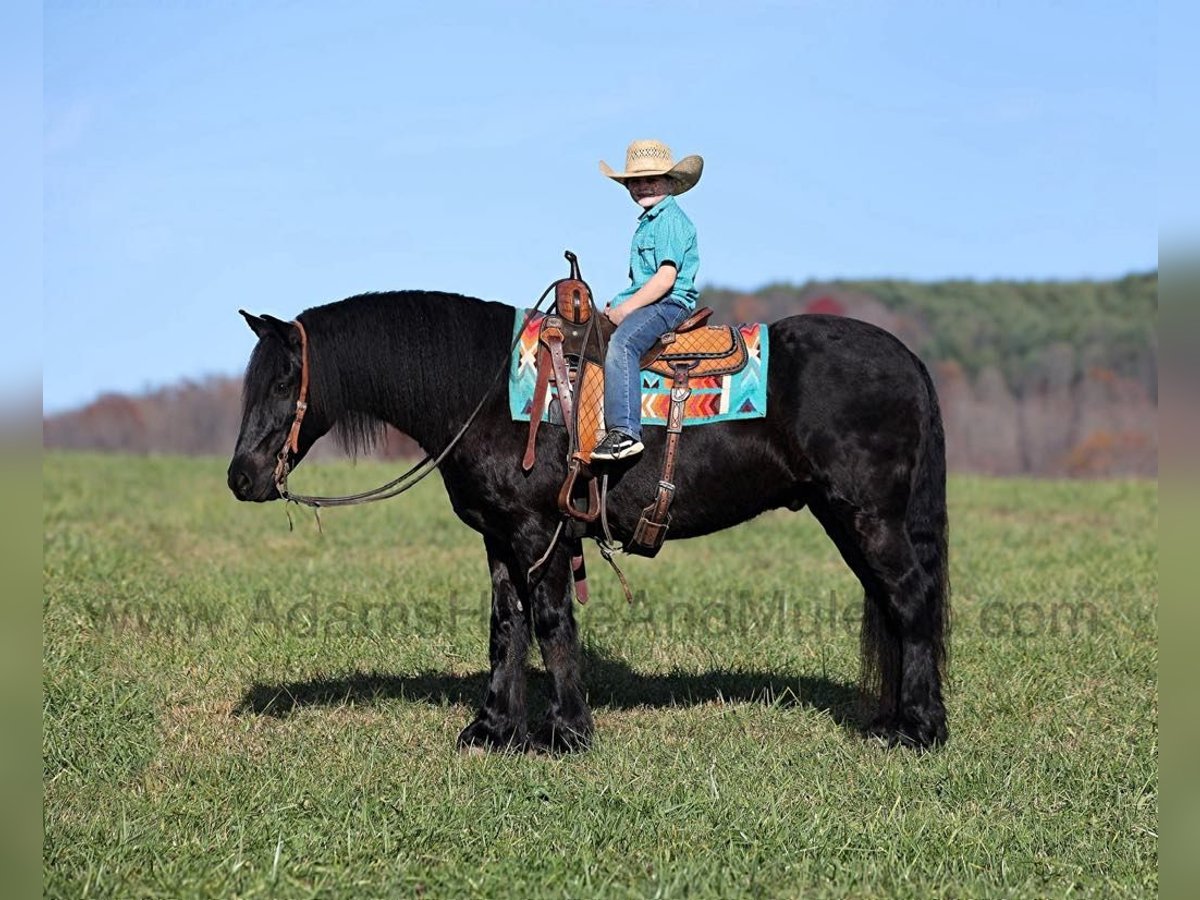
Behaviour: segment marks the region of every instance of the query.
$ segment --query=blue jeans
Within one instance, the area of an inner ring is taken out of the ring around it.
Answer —
[[[641,406],[640,359],[662,334],[675,328],[690,314],[690,310],[666,299],[632,311],[611,335],[605,363],[605,392],[604,403],[605,419],[608,429],[617,429],[637,439],[641,438]]]

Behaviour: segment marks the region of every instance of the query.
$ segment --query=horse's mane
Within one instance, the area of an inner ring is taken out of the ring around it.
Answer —
[[[377,414],[384,412],[393,421],[430,419],[445,418],[447,402],[459,400],[463,384],[463,368],[472,369],[478,361],[482,370],[494,368],[510,338],[514,312],[510,306],[450,293],[407,290],[365,293],[305,310],[299,317],[309,334],[310,394],[328,421],[336,422],[333,432],[340,447],[351,456],[374,449],[383,437],[388,423]],[[361,408],[368,397],[372,413]],[[439,349],[449,344],[453,351]]]

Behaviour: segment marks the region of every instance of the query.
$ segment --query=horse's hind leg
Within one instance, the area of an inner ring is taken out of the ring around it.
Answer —
[[[889,742],[924,748],[943,743],[948,735],[941,683],[943,659],[943,601],[935,574],[928,572],[918,559],[903,522],[879,520],[866,515],[858,524],[869,558],[868,565],[872,574],[865,602],[862,647],[864,673],[869,674],[873,666],[878,670],[880,711],[869,729]]]
[[[485,540],[492,583],[492,597],[489,646],[490,670],[487,694],[473,721],[459,734],[458,743],[459,748],[523,749],[527,738],[526,707],[527,659],[530,635],[528,609],[521,601],[520,593],[523,588],[523,573],[518,567],[510,547],[488,536]]]
[[[940,573],[919,558],[904,517],[880,515],[836,501],[811,504],[814,513],[835,541],[847,562],[862,582],[866,593],[862,634],[863,689],[877,697],[878,708],[867,730],[894,744],[925,748],[945,742],[948,734],[942,692],[943,632],[946,609],[945,586]]]

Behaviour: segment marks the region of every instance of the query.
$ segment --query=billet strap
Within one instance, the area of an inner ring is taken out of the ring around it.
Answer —
[[[643,510],[626,550],[628,552],[653,557],[661,547],[670,523],[669,511],[676,488],[673,480],[680,436],[682,432],[685,404],[691,392],[689,381],[689,366],[681,365],[675,367],[671,392],[671,402],[668,416],[667,435],[663,466],[654,501]]]
[[[691,391],[687,369],[681,366],[676,368],[671,393],[671,401],[668,420],[666,445],[662,475],[659,485],[659,493],[653,508],[655,521],[665,521],[675,489],[673,481],[679,442],[682,431],[685,405]]]

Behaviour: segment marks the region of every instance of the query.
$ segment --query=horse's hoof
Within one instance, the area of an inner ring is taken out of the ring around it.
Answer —
[[[591,748],[593,735],[593,727],[590,719],[585,723],[573,724],[560,720],[547,720],[530,739],[532,747],[542,753],[557,755],[582,752]]]
[[[872,738],[890,747],[895,732],[896,722],[894,716],[878,716],[870,721],[864,728],[864,732],[867,737]]]
[[[481,755],[491,752],[522,752],[526,749],[527,739],[523,729],[512,726],[497,727],[481,719],[476,719],[461,732],[457,740],[457,749],[469,755]]]
[[[874,720],[867,726],[866,733],[890,748],[899,746],[919,750],[930,750],[945,743],[948,739],[948,731],[944,717],[934,718],[922,715],[905,714],[898,717],[880,717]]]

